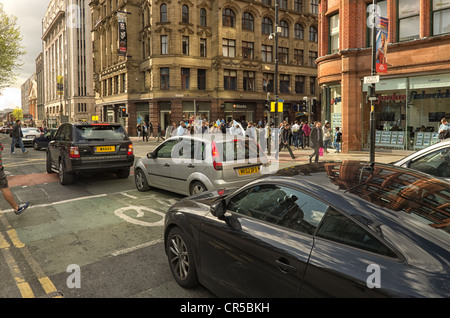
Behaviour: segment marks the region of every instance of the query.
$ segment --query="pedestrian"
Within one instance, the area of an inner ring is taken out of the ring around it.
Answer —
[[[438,137],[440,140],[444,140],[445,139],[450,138],[450,126],[446,118],[442,118],[441,121],[441,125],[440,125],[438,130],[439,134]]]
[[[143,142],[147,141],[146,140],[146,138],[148,142],[148,128],[146,122],[144,122],[142,126],[142,134]]]
[[[323,134],[323,138],[324,152],[328,154],[328,150],[327,149],[331,147],[331,127],[329,122],[326,122],[324,126],[322,128]]]
[[[13,209],[15,214],[19,215],[25,211],[28,207],[30,202],[26,202],[19,205],[15,200],[13,196],[9,187],[7,178],[2,163],[2,157],[3,145],[0,141],[0,188],[5,199]]]
[[[23,138],[23,134],[21,128],[21,123],[20,119],[17,119],[15,124],[11,132],[12,141],[11,146],[11,154],[15,154],[14,149],[14,148],[17,142],[18,143],[23,153],[27,153],[28,152],[24,147],[22,139]]]
[[[315,150],[314,151],[309,157],[309,162],[311,163],[312,162],[312,158],[315,157],[315,162],[318,162],[319,158],[319,154],[320,148],[323,148],[323,132],[321,128],[321,122],[317,120],[316,125],[316,126],[311,129],[310,138],[311,147]]]
[[[160,137],[163,141],[164,140],[164,136],[163,138],[162,135],[161,126],[159,122],[157,124],[157,142],[159,142]]]
[[[303,133],[303,137],[304,135],[303,142],[303,147],[309,147],[310,145],[310,139],[311,127],[309,126],[307,120],[302,127]]]
[[[339,127],[337,127],[335,128],[336,132],[335,133],[334,144],[336,151],[334,152],[339,153],[340,151],[340,146],[342,138],[342,134]]]
[[[292,129],[293,142],[293,146],[298,149],[299,149],[299,130],[300,127],[297,120],[296,122],[295,120],[294,124],[291,129]]]
[[[184,121],[180,121],[180,123],[177,129],[177,136],[183,136],[185,134],[186,130],[186,126]]]
[[[141,131],[142,129],[140,124],[138,124],[137,127],[137,133],[139,139],[140,137]]]
[[[154,137],[153,128],[153,124],[150,122],[148,122],[147,127],[147,131],[148,131],[146,139],[147,139],[147,143],[149,138],[150,137]]]
[[[289,123],[285,123],[283,128],[282,128],[280,137],[281,139],[279,147],[279,152],[281,151],[283,147],[287,148],[289,152],[292,159],[295,159],[295,157],[289,144],[289,140],[291,132]]]

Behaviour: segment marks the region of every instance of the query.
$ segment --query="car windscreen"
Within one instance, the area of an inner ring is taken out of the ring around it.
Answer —
[[[100,125],[96,126],[92,125],[93,126],[77,126],[76,129],[79,142],[80,141],[88,141],[95,140],[99,141],[108,140],[123,140],[126,138],[126,134],[122,126]]]

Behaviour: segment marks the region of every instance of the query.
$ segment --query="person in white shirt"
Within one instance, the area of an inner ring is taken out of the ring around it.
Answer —
[[[297,121],[295,121],[294,125],[292,125],[291,129],[293,137],[293,146],[298,149],[299,149],[299,131],[300,127]]]

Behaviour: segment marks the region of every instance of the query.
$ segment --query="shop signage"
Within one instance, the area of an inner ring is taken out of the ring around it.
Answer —
[[[126,23],[123,21],[119,21],[118,24],[118,28],[119,44],[118,53],[121,55],[126,55],[127,51],[127,36]]]
[[[440,92],[442,91],[438,89],[436,93],[425,93],[425,91],[423,91],[420,93],[419,93],[416,91],[411,91],[410,96],[408,101],[410,102],[413,100],[424,99],[443,98],[450,98],[450,90],[448,89],[447,88],[445,93]]]
[[[233,108],[242,109],[246,109],[247,107],[247,105],[241,104],[235,104],[234,103]]]

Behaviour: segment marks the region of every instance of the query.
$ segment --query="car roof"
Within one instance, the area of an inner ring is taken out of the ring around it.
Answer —
[[[409,155],[402,158],[394,163],[394,164],[399,165],[401,165],[410,160],[417,157],[422,155],[423,154],[434,151],[436,149],[444,148],[446,147],[450,147],[450,138],[447,138],[427,147],[417,151]]]

